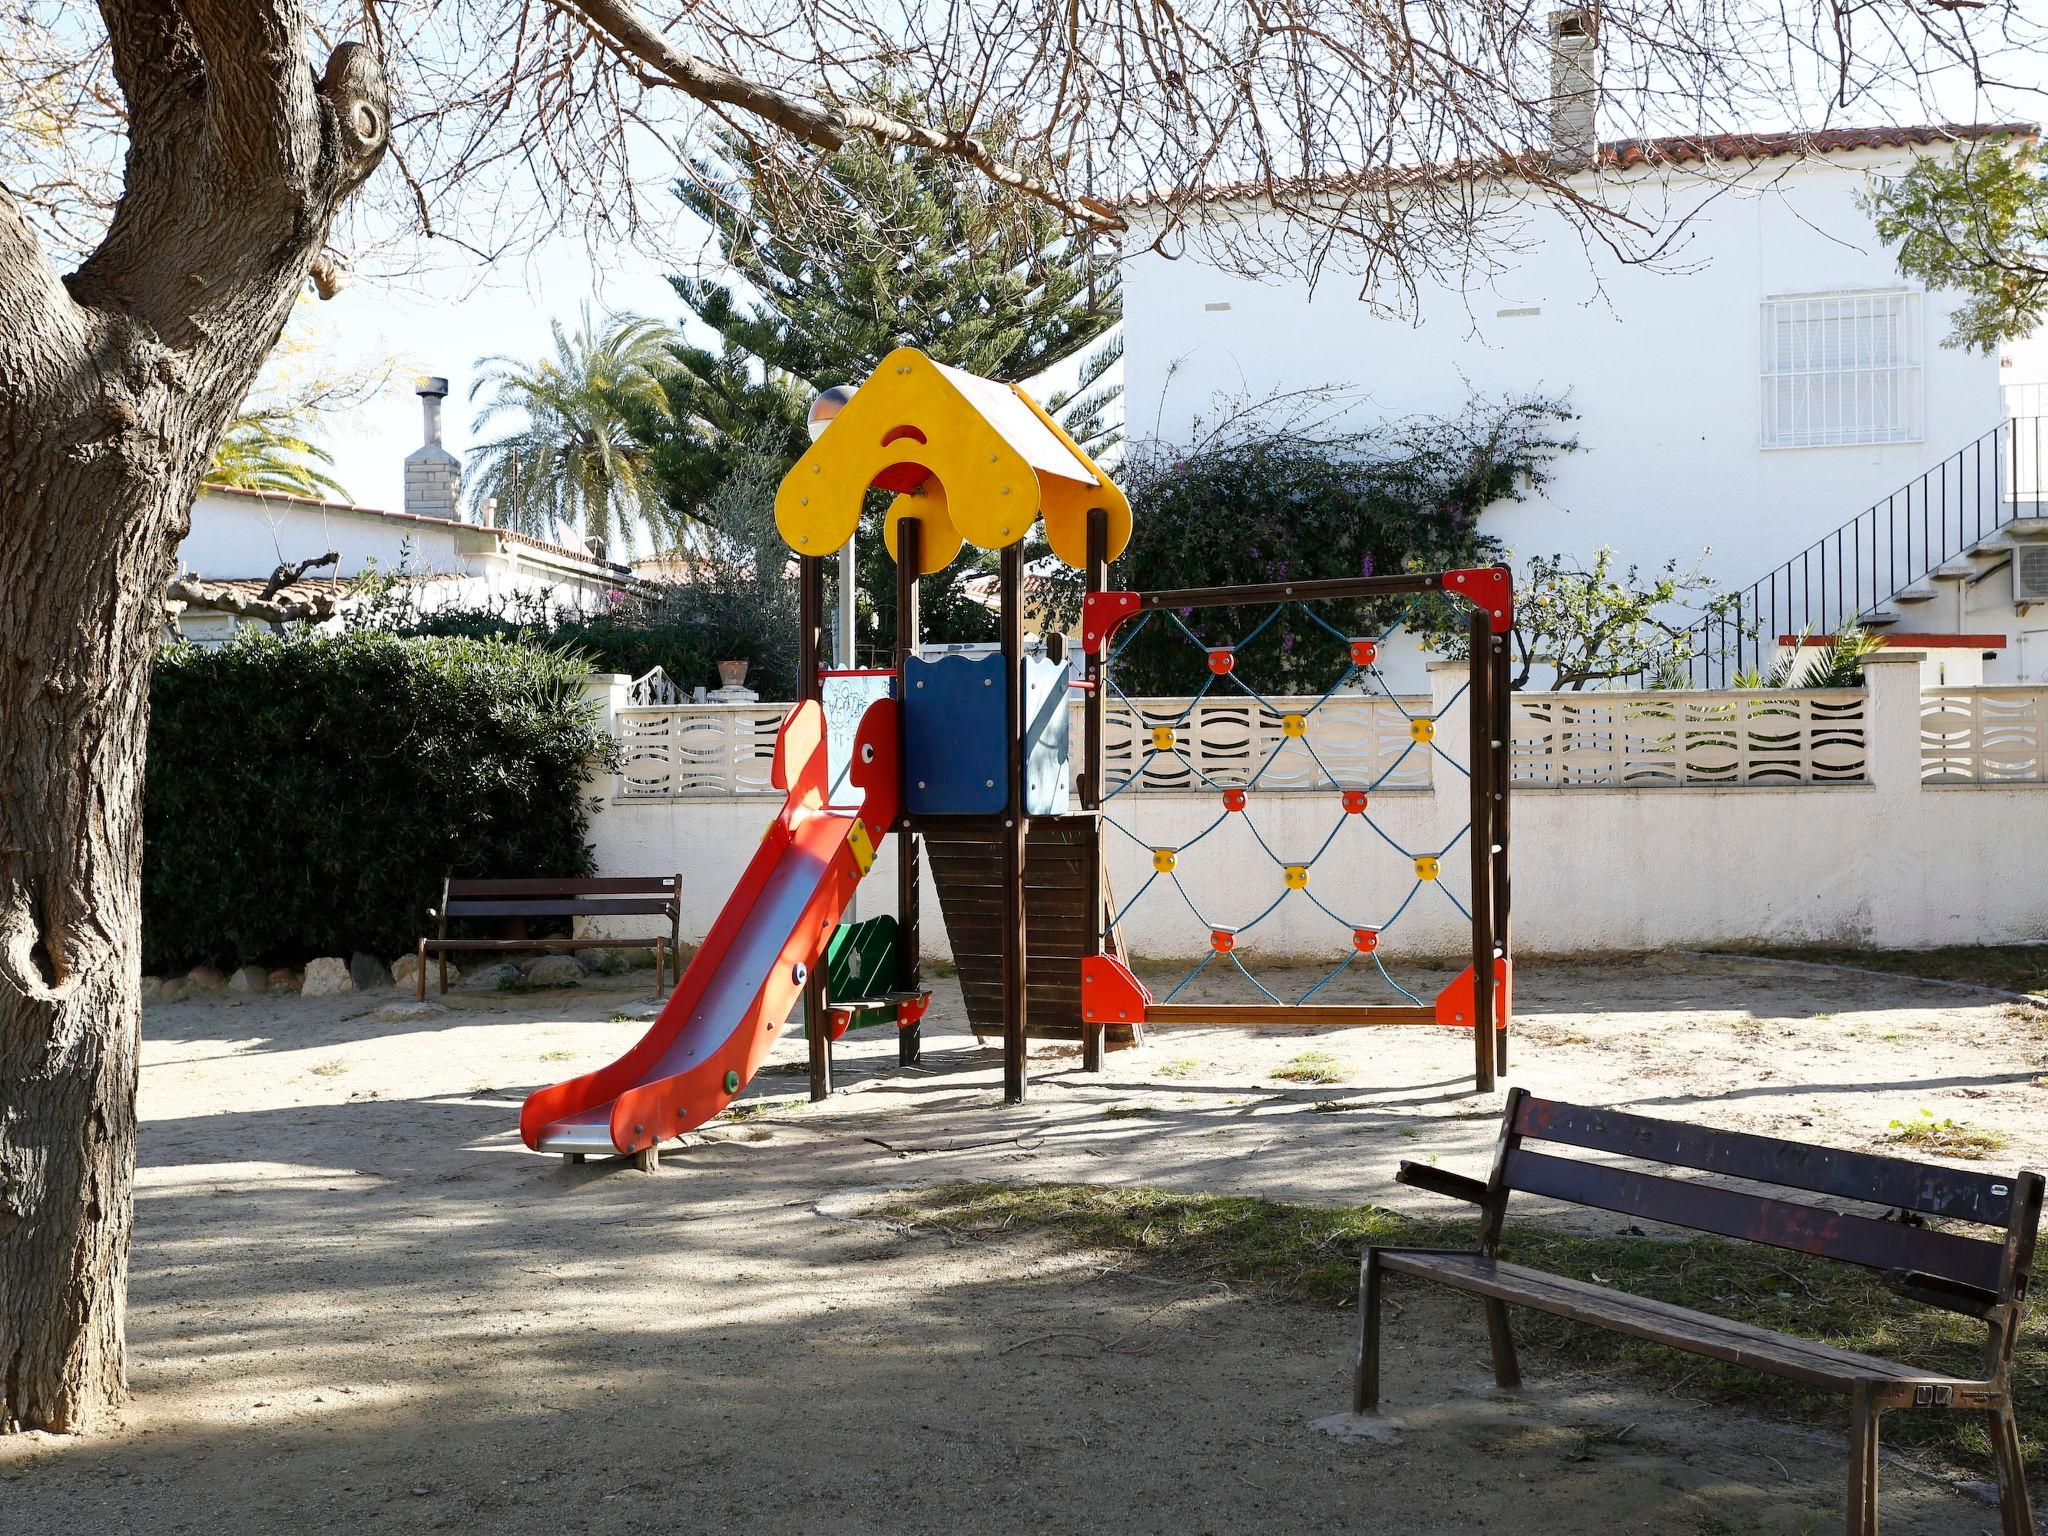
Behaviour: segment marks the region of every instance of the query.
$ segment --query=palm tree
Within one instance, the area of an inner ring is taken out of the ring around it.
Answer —
[[[586,305],[573,335],[553,321],[554,356],[531,364],[503,356],[482,357],[470,398],[489,389],[491,397],[472,425],[476,432],[508,414],[519,419],[513,430],[472,450],[471,504],[495,498],[502,527],[549,538],[562,529],[578,530],[587,541],[611,547],[616,536],[652,519],[660,505],[647,448],[630,425],[636,413],[670,419],[673,411],[662,376],[675,366],[670,348],[679,338],[669,325],[634,315],[609,316],[600,335]]]
[[[305,437],[292,412],[260,409],[243,411],[232,420],[216,448],[210,466],[201,478],[202,485],[352,501],[345,489],[324,470],[334,462],[331,454]]]

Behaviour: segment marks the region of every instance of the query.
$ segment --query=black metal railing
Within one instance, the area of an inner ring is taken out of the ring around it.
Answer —
[[[2042,455],[2046,417],[2009,418],[1788,560],[1749,587],[1730,595],[1680,637],[1676,661],[1686,687],[1724,688],[1746,671],[1767,671],[1786,636],[1832,636],[1844,623],[1857,621],[2016,518],[2043,515]]]

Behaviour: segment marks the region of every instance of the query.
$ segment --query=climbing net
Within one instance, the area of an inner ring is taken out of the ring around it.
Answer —
[[[1473,912],[1443,880],[1444,861],[1473,831],[1469,818],[1442,846],[1409,848],[1376,818],[1373,797],[1419,751],[1469,780],[1472,772],[1438,742],[1437,720],[1467,694],[1469,680],[1432,712],[1417,713],[1388,687],[1378,664],[1381,648],[1414,613],[1415,603],[1370,637],[1346,635],[1305,600],[1270,602],[1263,617],[1236,641],[1220,645],[1202,637],[1177,610],[1149,609],[1126,626],[1106,656],[1099,678],[1108,695],[1129,712],[1143,743],[1128,774],[1104,786],[1100,804],[1102,821],[1150,856],[1151,871],[1132,896],[1111,913],[1102,938],[1144,900],[1170,888],[1209,934],[1209,949],[1160,1001],[1169,1003],[1220,959],[1274,1005],[1304,1005],[1362,960],[1369,961],[1386,987],[1414,1005],[1424,1001],[1388,973],[1383,950],[1385,938],[1431,887],[1470,925]],[[1291,901],[1306,902],[1350,937],[1343,959],[1292,998],[1260,978],[1246,963],[1239,944]],[[1327,689],[1312,699],[1270,697],[1248,681],[1237,663],[1248,647],[1291,610],[1340,644],[1346,661]],[[1142,634],[1162,621],[1205,659],[1205,675],[1198,690],[1167,721],[1146,726],[1146,715],[1116,682],[1116,661]],[[1203,908],[1182,878],[1182,859],[1237,817],[1277,874],[1271,885],[1247,878],[1254,915],[1234,922]],[[1347,773],[1324,758],[1311,738],[1310,723],[1335,700],[1359,695],[1388,701],[1406,722],[1408,738],[1393,760],[1370,771]],[[1168,759],[1219,798],[1216,816],[1192,836],[1172,846],[1157,846],[1117,816],[1118,799]],[[1258,795],[1274,765],[1291,752],[1307,753],[1333,809],[1328,831],[1309,847],[1279,846],[1260,824]],[[1218,692],[1250,699],[1263,721],[1278,721],[1278,737],[1261,757],[1256,730],[1248,768],[1217,777],[1188,749],[1187,727],[1200,705]],[[1349,845],[1370,833],[1373,856],[1400,859],[1410,876],[1404,891],[1383,915],[1356,910],[1358,880],[1317,881],[1317,870],[1326,859],[1366,867],[1364,858],[1351,858]]]

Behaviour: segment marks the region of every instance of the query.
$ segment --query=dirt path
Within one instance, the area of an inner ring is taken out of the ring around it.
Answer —
[[[1343,1407],[1351,1316],[1154,1283],[1031,1243],[953,1244],[856,1220],[876,1189],[952,1177],[1126,1181],[1334,1201],[1417,1202],[1388,1178],[1401,1155],[1476,1166],[1499,1107],[1460,1094],[1467,1043],[1431,1030],[1331,1033],[1174,1030],[1090,1080],[1070,1055],[1040,1049],[1031,1104],[999,1110],[995,1052],[974,1049],[943,986],[923,1071],[896,1073],[892,1040],[853,1036],[840,1057],[850,1090],[819,1110],[799,1105],[800,1075],[764,1074],[743,1117],[688,1139],[655,1177],[526,1155],[513,1128],[523,1091],[606,1060],[640,1032],[625,991],[457,999],[446,1016],[398,1025],[374,1019],[376,999],[186,1001],[146,1018],[142,1159],[131,1327],[136,1401],[121,1431],[88,1442],[29,1435],[0,1443],[0,1529],[226,1533],[328,1530],[859,1532],[1403,1530],[1793,1532],[1840,1529],[1841,1425],[1802,1434],[1592,1377],[1560,1380],[1537,1367],[1520,1401],[1490,1392],[1476,1312],[1409,1288],[1390,1327],[1389,1398],[1399,1444],[1340,1441],[1310,1423]],[[1538,1090],[1853,1145],[1874,1145],[1920,1111],[2007,1137],[1996,1162],[2048,1167],[2048,1034],[1993,1000],[1901,982],[1732,963],[1533,967],[1519,982],[1515,1080]],[[1887,1474],[1890,1532],[1991,1530],[1994,1511],[1971,1492],[1898,1466]],[[1289,1084],[1271,1073],[1310,1050],[1336,1058],[1344,1084]]]

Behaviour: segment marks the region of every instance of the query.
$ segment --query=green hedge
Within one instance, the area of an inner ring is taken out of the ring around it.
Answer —
[[[365,949],[387,959],[412,948],[444,876],[579,876],[592,872],[584,783],[614,750],[582,693],[585,664],[564,654],[490,640],[405,638],[373,633],[283,639],[247,632],[227,647],[168,647],[155,661],[145,806],[143,962],[148,969],[288,961]]]

